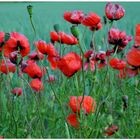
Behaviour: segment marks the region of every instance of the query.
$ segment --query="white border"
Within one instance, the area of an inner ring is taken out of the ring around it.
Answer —
[[[140,0],[0,0],[0,2],[140,2]]]

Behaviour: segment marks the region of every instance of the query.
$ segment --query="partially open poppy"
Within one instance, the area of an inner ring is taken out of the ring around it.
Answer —
[[[2,50],[2,48],[4,44],[4,39],[5,33],[4,32],[0,32],[0,53]]]
[[[11,92],[12,94],[20,96],[22,93],[22,88],[14,88]]]
[[[40,40],[35,42],[34,43],[34,44],[42,54],[45,54],[53,57],[54,56],[58,56],[58,52],[57,51],[53,45],[54,44],[48,43],[50,44],[46,44],[46,42],[42,40]]]
[[[135,67],[140,67],[140,49],[136,48],[131,48],[127,54],[126,57],[128,64]]]
[[[77,115],[75,114],[70,114],[66,119],[68,123],[72,126],[76,128],[78,128],[80,124],[77,118]]]
[[[9,57],[10,53],[14,52],[15,51],[19,51],[22,57],[27,56],[29,54],[30,50],[30,45],[27,38],[22,34],[21,34],[17,32],[11,32],[10,35],[10,37],[6,42],[4,46],[4,55],[5,57]]]
[[[28,74],[28,76],[30,76],[32,78],[41,78],[42,77],[42,73],[41,68],[35,63],[37,62],[31,61],[27,61],[27,66],[25,66],[22,70],[23,72]]]
[[[58,60],[57,65],[58,69],[62,71],[65,76],[69,77],[73,76],[76,72],[80,70],[82,66],[82,60],[80,56],[74,52],[71,52],[67,54]]]
[[[108,42],[111,44],[116,45],[123,48],[132,40],[132,37],[131,36],[127,36],[125,32],[126,31],[121,31],[118,29],[113,27],[113,29],[112,27],[108,33]]]
[[[137,24],[136,27],[136,31],[135,40],[135,44],[136,46],[140,46],[140,24]]]
[[[126,66],[126,62],[117,58],[112,58],[109,63],[110,63],[110,65],[112,68],[120,70],[125,68]]]
[[[16,65],[12,63],[11,62],[8,58],[6,61],[4,60],[1,61],[0,66],[0,71],[3,73],[8,74],[10,72],[14,73],[16,70]]]
[[[106,15],[109,20],[118,20],[122,18],[124,16],[125,12],[124,8],[120,5],[118,4],[114,4],[109,2],[109,4],[108,2],[105,8],[105,11]]]
[[[36,78],[37,79],[33,79],[30,83],[31,88],[37,92],[39,92],[39,91],[44,89],[44,87],[42,81],[40,79]]]
[[[81,96],[75,97],[77,96],[71,96],[70,98],[69,105],[72,111],[75,113],[78,112],[79,114],[81,109],[84,110],[86,114],[88,114],[92,112],[93,113],[95,111],[96,103],[94,99],[90,96],[84,96],[84,98]],[[83,102],[82,100],[83,98]],[[80,107],[81,104],[81,108]]]
[[[54,42],[59,42],[63,44],[72,45],[74,45],[78,44],[78,41],[76,37],[75,37],[71,34],[69,35],[63,32],[58,32],[58,33],[54,31],[52,32],[50,32],[51,41]]]
[[[94,27],[98,25],[100,22],[100,17],[96,14],[92,12],[87,13],[89,14],[83,16],[81,20],[81,23],[86,26]]]
[[[69,12],[64,12],[64,16],[63,16],[65,20],[73,24],[80,24],[81,22],[81,17],[85,14],[81,11],[73,10],[75,11]]]

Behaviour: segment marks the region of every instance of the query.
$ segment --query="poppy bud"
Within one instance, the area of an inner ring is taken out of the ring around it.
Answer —
[[[78,27],[74,26],[71,27],[71,32],[73,35],[74,36],[78,39],[80,34],[79,29],[78,31]]]
[[[5,33],[4,41],[5,43],[8,39],[9,41],[10,35],[10,33]]]
[[[28,5],[27,8],[28,13],[30,16],[31,18],[32,14],[32,10],[33,6],[32,5]]]
[[[128,106],[128,97],[129,96],[125,95],[123,97],[122,95],[123,106],[123,110],[127,110],[126,109]]]
[[[54,30],[58,33],[60,28],[59,24],[55,24],[54,26]]]

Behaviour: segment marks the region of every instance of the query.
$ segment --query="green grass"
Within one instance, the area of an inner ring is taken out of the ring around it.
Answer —
[[[109,67],[108,77],[105,79],[107,67],[98,70],[96,75],[89,71],[85,73],[86,80],[85,81],[86,87],[85,94],[93,97],[96,101],[97,105],[95,113],[90,115],[85,119],[81,120],[81,125],[80,129],[76,129],[68,125],[67,128],[62,112],[61,108],[53,94],[49,84],[45,80],[47,76],[43,78],[45,90],[38,94],[34,94],[25,82],[15,74],[10,74],[7,76],[1,73],[0,82],[0,134],[6,138],[106,138],[104,134],[104,129],[111,124],[115,124],[119,126],[119,131],[110,137],[107,138],[140,138],[140,92],[139,75],[130,79],[120,79],[116,77],[117,71]],[[49,33],[53,30],[53,24],[59,23],[61,31],[65,31],[66,33],[70,33],[71,24],[67,22],[63,19],[63,15],[64,11],[78,10],[82,10],[86,13],[92,11],[103,17],[104,13],[105,2],[36,2],[32,3],[26,2],[23,3],[19,2],[8,3],[0,2],[0,31],[8,32],[15,31],[26,35],[30,41],[32,50],[34,50],[33,41],[34,40],[42,39],[49,43],[50,39]],[[82,95],[83,85],[82,77],[80,77],[79,86],[77,86],[76,77],[82,74],[80,72],[76,73],[72,78],[66,78],[63,74],[61,79],[59,70],[53,71],[49,69],[49,73],[56,75],[57,81],[52,85],[61,103],[66,116],[72,111],[67,106],[70,96],[74,96]],[[126,9],[126,13],[124,18],[114,23],[120,30],[125,30],[128,35],[134,36],[135,32],[135,25],[140,22],[139,10],[140,6],[140,2],[118,2]],[[97,50],[106,50],[107,36],[107,30],[105,26],[104,28],[96,33],[96,46]],[[37,32],[37,36],[35,39],[26,8],[30,3],[33,7],[33,21]],[[23,89],[23,94],[20,98],[15,98],[10,94],[9,89],[16,86],[21,86]],[[84,51],[90,49],[91,31],[87,30],[84,41],[85,46]],[[122,111],[122,95],[128,95],[128,107],[126,111]],[[80,52],[77,46],[68,46],[65,53],[72,51]],[[125,52],[131,47],[134,42],[129,43]],[[80,24],[80,31],[83,32],[84,27]],[[44,60],[44,64],[49,66],[46,60]],[[94,84],[94,88],[90,91],[93,84]],[[105,100],[105,104],[102,105],[103,100]],[[12,78],[12,82],[10,81],[9,76]],[[105,42],[101,41],[105,38]],[[135,83],[138,82],[138,85]]]

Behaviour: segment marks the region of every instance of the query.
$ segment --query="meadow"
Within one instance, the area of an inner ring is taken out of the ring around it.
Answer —
[[[38,92],[32,89],[29,83],[31,81],[31,77],[24,73],[23,76],[19,76],[19,66],[16,66],[17,70],[15,73],[11,73],[5,74],[0,71],[0,136],[6,138],[140,138],[140,82],[139,73],[133,77],[118,78],[119,71],[111,67],[109,63],[110,58],[107,58],[107,65],[99,70],[96,66],[94,71],[89,70],[85,71],[84,70],[83,66],[73,75],[69,77],[63,74],[61,70],[59,69],[52,70],[50,64],[46,58],[36,63],[41,67],[44,67],[47,72],[42,77],[44,88]],[[59,23],[59,30],[69,34],[71,33],[70,27],[73,26],[62,17],[65,11],[81,10],[85,13],[94,12],[100,16],[102,23],[104,22],[103,17],[105,14],[105,7],[108,2],[10,2],[0,2],[0,32],[10,33],[11,32],[18,32],[25,35],[28,39],[30,44],[30,52],[31,52],[37,49],[33,43],[34,41],[43,40],[47,43],[51,43],[50,32],[54,30],[54,25]],[[94,38],[94,46],[96,46],[96,51],[106,51],[110,46],[108,42],[108,33],[111,27],[116,27],[121,31],[125,31],[127,35],[131,35],[133,39],[128,44],[122,53],[114,53],[111,57],[116,57],[125,60],[127,64],[126,55],[135,42],[134,38],[136,33],[135,32],[136,24],[140,24],[140,18],[139,14],[140,2],[115,2],[123,6],[125,13],[124,17],[119,20],[115,21],[111,25],[107,19],[108,25],[103,24],[102,29],[97,31],[96,32]],[[94,112],[87,114],[81,108],[80,116],[78,119],[80,126],[77,128],[71,126],[66,117],[73,112],[69,106],[69,101],[71,96],[84,96],[91,96],[96,102],[96,107],[94,108]],[[82,45],[67,45],[60,42],[55,43],[54,45],[57,50],[62,56],[70,52],[75,52],[80,55],[85,62],[87,60],[82,56],[81,46],[84,53],[91,49],[91,42],[93,35],[92,31],[82,25],[78,25],[80,35],[79,40]],[[19,96],[12,95],[11,90],[16,87],[22,87],[22,94]],[[28,5],[32,5],[32,19],[36,34],[34,33],[27,8]],[[56,78],[52,81],[47,80],[51,74]],[[114,131],[107,129],[112,126],[116,126],[117,130]],[[8,59],[1,54],[0,59]],[[25,60],[29,59],[26,55]]]

